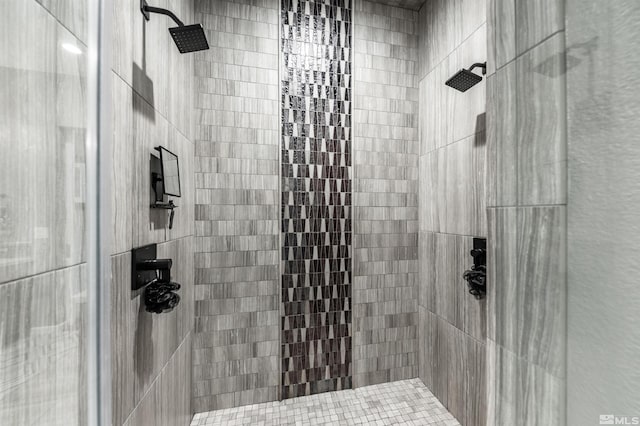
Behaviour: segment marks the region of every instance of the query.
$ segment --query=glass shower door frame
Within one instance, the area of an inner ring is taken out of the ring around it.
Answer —
[[[111,426],[111,396],[110,293],[111,264],[109,255],[111,227],[110,222],[110,209],[111,191],[109,180],[111,165],[111,120],[110,101],[111,97],[110,76],[110,65],[111,55],[110,44],[111,12],[112,8],[110,0],[88,0],[88,23],[87,88],[88,109],[86,146],[87,166],[87,201],[86,206],[88,263],[87,308],[87,381],[88,425]]]

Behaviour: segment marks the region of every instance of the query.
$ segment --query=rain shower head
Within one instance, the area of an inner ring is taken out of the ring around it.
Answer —
[[[483,75],[486,74],[486,63],[477,63],[472,65],[469,69],[462,69],[451,78],[445,82],[446,85],[462,92],[465,92],[478,83],[482,81],[482,77],[472,72],[473,69],[480,66],[483,70]]]
[[[182,21],[178,19],[174,13],[165,9],[148,6],[145,0],[141,0],[141,10],[146,20],[150,20],[150,13],[156,13],[166,15],[179,25],[168,29],[176,45],[181,53],[186,53],[209,49],[209,45],[202,27],[199,23],[185,26]]]
[[[169,31],[181,53],[186,53],[210,49],[203,29],[201,24],[192,24],[194,25],[181,26],[169,28]]]

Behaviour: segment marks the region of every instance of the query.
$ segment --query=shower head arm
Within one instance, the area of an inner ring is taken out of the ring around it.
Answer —
[[[468,71],[472,71],[474,68],[478,67],[482,68],[482,74],[485,75],[486,75],[486,62],[484,63],[475,63],[470,67]]]
[[[169,17],[179,25],[177,26],[183,27],[184,23],[172,12],[166,9],[148,6],[145,0],[142,0],[141,5],[141,10],[146,20],[150,20],[149,13],[156,13],[165,15]]]

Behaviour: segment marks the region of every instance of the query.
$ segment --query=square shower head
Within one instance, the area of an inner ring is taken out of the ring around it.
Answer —
[[[482,77],[466,69],[462,69],[452,77],[446,81],[446,85],[451,87],[462,92],[465,92],[472,87],[478,83],[482,81]]]
[[[206,36],[202,27],[200,24],[192,24],[194,25],[189,25],[169,28],[169,31],[181,53],[186,53],[209,49],[209,45],[207,41]]]

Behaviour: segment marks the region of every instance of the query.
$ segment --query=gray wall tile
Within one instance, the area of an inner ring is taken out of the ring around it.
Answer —
[[[84,358],[85,348],[86,302],[85,298],[86,266],[82,264],[7,283],[0,285],[0,311],[3,315],[3,320],[0,324],[0,410],[0,423],[5,424],[64,424],[79,425],[84,424],[86,417],[86,404],[84,404],[86,363]]]
[[[112,228],[111,239],[111,253],[116,254],[125,252],[133,247],[134,221],[134,189],[134,129],[133,120],[134,112],[130,105],[133,98],[133,93],[131,87],[115,74],[112,74],[112,110],[113,132],[112,139],[111,208],[112,212],[111,217]]]
[[[483,132],[471,137],[444,147],[421,157],[421,188],[420,195],[423,199],[424,210],[420,212],[420,230],[425,231],[439,232],[463,235],[474,235],[479,236],[486,235],[485,160],[485,138]]]
[[[154,418],[155,424],[189,424],[191,415],[190,400],[191,377],[186,372],[191,370],[191,341],[189,337],[194,325],[194,205],[195,201],[193,123],[193,93],[194,55],[181,55],[166,30],[171,24],[165,16],[153,15],[147,23],[139,12],[139,3],[115,1],[113,8],[113,23],[112,102],[113,106],[112,223],[114,238],[112,245],[111,318],[113,356],[112,360],[113,424],[142,424]],[[172,312],[159,315],[147,313],[141,303],[142,291],[131,292],[131,249],[150,243],[158,243],[158,257],[173,259],[172,279],[182,285],[179,291],[181,302]],[[173,229],[169,230],[169,215],[167,211],[148,208],[155,198],[151,185],[151,172],[159,166],[158,153],[155,149],[159,144],[179,156],[182,197],[174,199],[177,206]],[[168,8],[189,24],[194,18],[193,0],[161,0],[156,6]]]
[[[566,107],[564,33],[564,2],[554,0],[537,2],[514,0],[496,0],[488,13],[488,25],[494,31],[496,72],[489,78],[487,118],[488,148],[487,168],[488,172],[489,239],[487,314],[490,349],[487,374],[489,415],[488,424],[565,424],[563,408],[565,351],[566,249]]]
[[[123,424],[127,426],[164,425],[189,425],[192,417],[190,401],[191,377],[191,334],[188,335],[159,374],[157,378],[148,391],[146,396],[139,404],[129,418]]]
[[[515,0],[515,22],[516,50],[518,54],[523,53],[551,35],[563,29],[564,29],[564,1],[558,0],[544,0],[533,2],[522,0]]]
[[[494,68],[499,69],[516,57],[516,0],[495,0],[494,13],[489,15],[489,25],[494,27],[495,47],[496,52],[495,59],[496,63]]]
[[[562,207],[532,207],[519,208],[490,209],[492,225],[489,270],[494,271],[490,282],[494,318],[490,336],[499,345],[531,363],[558,377],[564,377],[564,361],[566,334],[566,259],[564,254],[566,250],[566,209]]]
[[[487,235],[486,205],[487,185],[495,186],[495,177],[487,179],[487,167],[494,167],[493,163],[487,164],[486,129],[485,119],[487,88],[484,81],[464,94],[445,86],[445,81],[461,69],[470,67],[474,63],[487,61],[487,36],[492,41],[494,35],[486,32],[494,29],[486,24],[486,2],[430,1],[420,11],[419,60],[419,134],[420,142],[419,175],[419,324],[419,374],[423,381],[458,420],[465,425],[483,425],[487,414],[484,400],[477,395],[484,392],[486,380],[485,367],[486,301],[479,301],[469,294],[463,273],[472,266],[471,250],[474,236],[483,237]]]
[[[158,245],[158,258],[173,258],[172,279],[182,285],[179,294],[181,298],[180,304],[172,312],[159,315],[146,312],[142,300],[142,290],[132,293],[131,288],[131,253],[126,253],[112,257],[112,295],[111,327],[113,354],[112,363],[114,404],[113,405],[114,424],[123,424],[128,417],[133,415],[135,406],[152,403],[142,401],[149,397],[148,392],[163,370],[172,368],[168,364],[179,346],[185,344],[185,340],[193,328],[193,259],[192,255],[193,237],[187,237]]]
[[[517,205],[518,195],[518,155],[516,133],[516,69],[515,62],[511,62],[487,79],[487,207]]]
[[[418,238],[417,234],[418,208],[418,140],[417,121],[418,91],[415,76],[417,57],[417,13],[360,0],[356,5],[355,15],[354,104],[354,213],[353,358],[353,380],[356,387],[417,376],[417,349],[418,298],[416,282],[418,271]]]
[[[195,276],[196,288],[192,402],[194,411],[198,412],[275,400],[279,382],[279,246],[279,170],[278,20],[279,6],[276,0],[258,2],[196,1],[196,21],[202,22],[211,44],[211,50],[196,55],[195,104],[198,118],[195,141]]]
[[[566,204],[566,107],[565,46],[564,33],[559,33],[517,59],[516,66],[516,93],[518,156],[518,197],[521,205],[544,204]]]
[[[80,40],[62,25],[59,20],[34,0],[7,4],[0,20],[2,31],[0,47],[5,53],[0,61],[3,128],[0,142],[4,148],[0,166],[0,179],[3,183],[2,196],[4,200],[0,273],[0,282],[6,282],[78,264],[85,260],[85,198],[84,191],[85,171],[86,68],[84,55],[75,55],[62,48],[61,44],[68,43],[85,50]]]
[[[487,343],[488,399],[487,424],[496,425],[518,424],[527,425],[564,425],[564,416],[565,398],[564,393],[565,385],[564,381],[550,374],[543,369],[520,358],[488,339]]]

